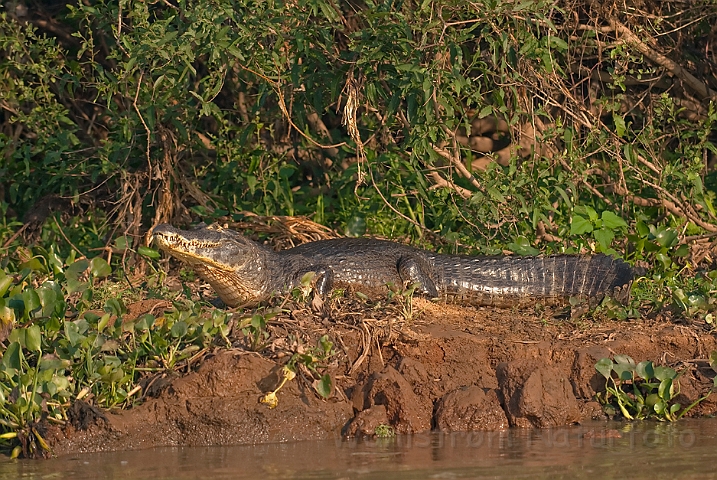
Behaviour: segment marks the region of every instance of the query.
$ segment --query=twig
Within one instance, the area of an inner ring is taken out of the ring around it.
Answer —
[[[470,173],[460,159],[461,158],[456,158],[456,155],[452,154],[446,150],[441,148],[434,145],[432,147],[434,151],[443,157],[449,160],[451,163],[459,172],[464,178],[468,179],[471,184],[477,189],[482,191],[483,189],[481,185],[477,180],[474,175]],[[455,145],[454,148],[458,148]],[[455,137],[454,140],[455,143]]]
[[[7,248],[18,236],[22,234],[22,232],[28,228],[29,224],[30,223],[24,223],[21,228],[16,232],[4,243],[2,248]]]
[[[147,189],[149,190],[151,186],[153,174],[152,173],[152,165],[150,156],[151,140],[151,133],[138,107],[137,102],[140,90],[143,77],[143,72],[140,72],[140,77],[139,77],[136,91],[133,103],[133,106],[141,121],[145,129],[147,136],[146,154],[148,167],[148,184]]]
[[[86,258],[85,254],[78,249],[69,239],[65,234],[56,217],[53,215],[52,217],[59,230],[60,233],[67,242],[81,257],[85,257]]]
[[[324,149],[337,148],[346,145],[346,141],[331,145],[323,145],[304,133],[293,121],[291,118],[285,102],[284,96],[280,88],[280,83],[271,79],[270,78],[243,65],[238,65],[243,69],[265,80],[271,85],[278,97],[279,102],[279,106],[287,121],[297,132],[315,146]]]
[[[674,75],[680,78],[704,99],[708,99],[717,97],[717,93],[711,89],[708,85],[702,82],[678,64],[664,55],[654,50],[637,37],[629,28],[613,17],[607,20],[615,30],[626,38],[627,42],[631,44],[644,55],[654,62],[670,71]]]
[[[394,207],[385,197],[380,189],[376,183],[374,178],[372,169],[367,167],[371,181],[372,185],[380,197],[387,206],[395,213],[401,217],[405,220],[421,229],[423,231],[431,233],[435,233],[423,225],[407,216]]]
[[[464,199],[468,199],[472,197],[473,193],[471,191],[453,183],[453,182],[442,177],[438,171],[433,167],[428,167],[429,171],[428,176],[433,182],[434,184],[431,188],[447,188],[453,190]]]

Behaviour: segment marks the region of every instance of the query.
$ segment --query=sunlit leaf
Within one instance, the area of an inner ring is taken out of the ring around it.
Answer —
[[[42,306],[40,300],[39,296],[35,289],[31,288],[28,288],[23,291],[22,296],[26,313],[29,313],[35,310],[40,308]]]
[[[570,231],[571,235],[580,235],[585,233],[589,233],[593,231],[593,226],[591,222],[587,219],[579,215],[575,214],[572,218],[571,223],[571,227]]]
[[[328,399],[331,395],[333,391],[333,383],[331,378],[329,374],[326,374],[321,377],[321,379],[314,382],[314,386],[316,390],[323,398]]]
[[[137,250],[138,251],[136,252],[145,257],[153,259],[158,259],[161,257],[160,253],[156,250],[152,248],[144,246],[140,246]]]
[[[31,351],[41,352],[41,330],[39,325],[34,324],[26,328],[25,340],[26,344],[26,348]]]
[[[11,276],[5,274],[4,272],[0,271],[0,297],[3,297],[13,282],[13,280]]]
[[[4,342],[14,327],[15,321],[15,313],[14,309],[4,305],[0,306],[0,342]]]
[[[21,361],[22,357],[21,346],[19,342],[11,342],[5,350],[1,359],[2,364],[6,369],[10,369],[18,372],[21,368]]]
[[[601,216],[604,226],[611,229],[621,229],[627,227],[627,223],[620,217],[614,213],[609,211],[603,211]]]
[[[636,367],[636,372],[642,379],[649,380],[654,377],[654,373],[653,364],[651,361],[643,361],[638,363]]]
[[[658,388],[658,394],[663,400],[667,401],[671,399],[672,395],[672,387],[673,383],[671,378],[667,378],[662,380]]]
[[[607,379],[609,379],[613,370],[613,361],[609,358],[601,358],[595,365],[596,370],[604,377]]]
[[[112,270],[109,264],[101,257],[93,257],[90,264],[91,273],[94,277],[99,278],[103,278],[108,276],[111,274]]]

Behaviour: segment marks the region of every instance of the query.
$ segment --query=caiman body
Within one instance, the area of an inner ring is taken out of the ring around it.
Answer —
[[[306,273],[315,272],[315,287],[322,296],[336,288],[350,288],[373,292],[390,284],[401,286],[419,283],[416,292],[431,298],[467,305],[522,306],[538,303],[559,304],[573,296],[594,300],[609,294],[621,301],[628,296],[633,274],[631,268],[621,260],[604,255],[560,255],[537,257],[443,255],[384,240],[344,238],[312,242],[277,252],[250,240],[234,231],[212,226],[190,231],[181,230],[168,225],[159,225],[154,229],[153,237],[160,248],[194,268],[216,291],[225,304],[234,306],[257,303],[275,294],[286,293],[298,286]]]

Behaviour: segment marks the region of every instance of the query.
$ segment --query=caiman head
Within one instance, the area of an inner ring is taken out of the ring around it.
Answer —
[[[261,300],[266,294],[265,290],[267,273],[266,258],[267,252],[262,246],[233,231],[214,225],[189,231],[181,230],[166,224],[160,224],[153,230],[151,238],[159,248],[192,267],[201,277],[211,285],[225,304],[235,306],[251,303]]]

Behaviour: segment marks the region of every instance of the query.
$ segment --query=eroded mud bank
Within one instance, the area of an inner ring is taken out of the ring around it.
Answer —
[[[104,412],[79,404],[73,410],[71,425],[50,428],[47,433],[56,454],[142,448],[166,445],[197,445],[250,444],[373,434],[377,425],[392,425],[398,433],[413,433],[436,429],[443,431],[495,430],[512,427],[542,428],[566,425],[604,416],[593,395],[605,385],[593,366],[600,358],[626,353],[638,361],[647,360],[670,365],[685,372],[679,379],[683,406],[705,394],[711,386],[713,373],[706,360],[717,347],[716,336],[701,325],[684,325],[646,320],[627,322],[571,322],[511,311],[449,307],[417,301],[422,312],[411,322],[359,321],[352,324],[323,322],[342,353],[329,367],[336,384],[333,395],[325,401],[315,393],[308,382],[299,378],[288,383],[279,393],[279,406],[271,410],[257,400],[278,385],[284,359],[241,350],[219,350],[207,356],[198,368],[183,376],[162,380],[163,386],[132,410]],[[717,398],[709,397],[693,411],[694,415],[717,413]]]

